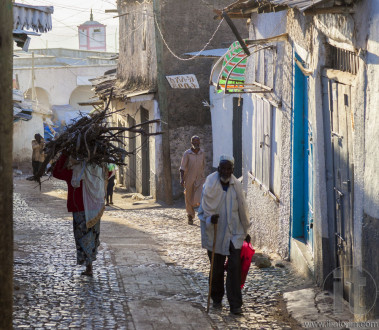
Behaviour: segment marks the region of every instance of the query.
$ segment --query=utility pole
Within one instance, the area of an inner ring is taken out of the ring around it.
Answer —
[[[33,103],[34,103],[36,99],[35,82],[34,64],[34,52],[32,52],[32,71],[31,69],[32,80],[31,85],[32,83],[32,99]]]
[[[158,174],[157,194],[157,198],[164,201],[168,204],[172,204],[172,188],[171,165],[170,149],[169,128],[169,120],[167,102],[166,81],[164,73],[164,63],[163,44],[157,27],[155,27],[156,54],[157,60],[157,81],[158,93],[157,91],[160,115],[162,122],[161,130],[165,132],[162,136],[162,168]],[[153,0],[153,11],[158,24],[162,27],[161,20],[161,13],[160,0]]]
[[[12,88],[13,46],[13,37],[12,33],[13,23],[13,9],[12,0],[1,0],[0,5],[0,105],[0,180],[1,184],[0,195],[0,298],[0,329],[12,329],[13,295],[13,203],[12,148],[13,120]]]

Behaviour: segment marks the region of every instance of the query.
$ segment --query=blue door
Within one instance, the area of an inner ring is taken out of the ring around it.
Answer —
[[[308,118],[308,78],[306,77],[295,62],[294,67],[294,87],[292,133],[292,208],[291,212],[292,218],[292,237],[304,240],[313,251],[313,151],[312,128]],[[301,62],[301,58],[295,53],[296,58]]]

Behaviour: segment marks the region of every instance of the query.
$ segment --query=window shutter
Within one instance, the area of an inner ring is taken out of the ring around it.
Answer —
[[[262,139],[263,143],[262,151],[263,165],[262,182],[268,190],[270,186],[270,155],[271,133],[271,105],[267,102],[262,100],[263,106],[263,134]]]

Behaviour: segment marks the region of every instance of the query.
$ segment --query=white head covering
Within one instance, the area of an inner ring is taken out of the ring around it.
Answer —
[[[219,163],[221,163],[223,161],[228,161],[232,163],[234,166],[234,160],[233,156],[225,155],[221,155],[220,158]]]

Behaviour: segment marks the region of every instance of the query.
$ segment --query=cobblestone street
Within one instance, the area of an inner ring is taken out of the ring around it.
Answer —
[[[167,328],[203,329],[207,328],[230,329],[291,329],[299,327],[282,309],[282,293],[292,289],[304,287],[308,284],[294,273],[286,262],[283,267],[258,268],[252,264],[243,292],[244,314],[240,316],[230,315],[226,298],[223,299],[223,310],[210,310],[209,317],[205,312],[207,298],[209,262],[205,252],[201,247],[199,220],[192,226],[187,225],[185,211],[181,204],[167,208],[149,201],[134,202],[123,193],[116,193],[115,206],[107,209],[104,213],[100,238],[101,244],[97,260],[94,264],[94,278],[80,276],[83,267],[76,266],[76,262],[71,215],[65,211],[65,184],[54,180],[42,183],[42,192],[36,185],[21,178],[15,178],[14,211],[15,251],[14,279],[15,284],[14,303],[14,329],[35,328],[140,329],[166,329],[165,321],[173,326]],[[180,313],[188,314],[187,327],[177,326],[184,322],[179,317]]]

